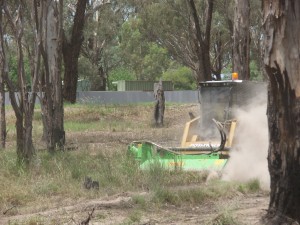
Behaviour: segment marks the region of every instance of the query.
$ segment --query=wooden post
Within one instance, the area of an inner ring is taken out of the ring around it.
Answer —
[[[165,101],[164,92],[162,84],[162,82],[160,79],[159,83],[155,83],[154,86],[154,96],[156,100],[155,105],[154,111],[154,115],[156,126],[163,126],[164,113],[165,107]]]

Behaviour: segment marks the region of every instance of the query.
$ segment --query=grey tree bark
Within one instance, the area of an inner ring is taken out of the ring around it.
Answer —
[[[44,138],[47,144],[47,149],[51,152],[55,151],[56,148],[61,148],[65,145],[64,116],[62,89],[62,80],[61,76],[62,60],[62,23],[63,1],[47,0],[40,3],[41,10],[40,14],[42,23],[43,33],[43,45],[42,49],[43,61],[45,66],[43,76],[43,83],[40,83],[41,101],[44,129]]]
[[[5,104],[5,94],[4,87],[5,77],[7,76],[8,72],[8,67],[6,54],[5,49],[4,33],[3,29],[4,25],[3,20],[3,12],[4,0],[0,0],[0,146],[1,148],[5,148],[6,144],[6,125]]]
[[[250,76],[250,71],[249,67],[250,59],[250,4],[249,0],[235,0],[234,26],[234,31],[233,38],[234,36],[233,53],[233,72],[237,72],[239,75],[239,79],[245,80],[249,80]]]
[[[300,1],[290,0],[265,0],[263,4],[264,27],[265,33],[265,54],[264,63],[269,79],[268,107],[267,111],[269,128],[269,141],[268,162],[271,181],[271,187],[269,208],[267,214],[263,220],[263,223],[272,225],[283,224],[300,224],[300,137],[300,81],[299,77],[300,65],[300,51],[299,47],[300,41]]]
[[[14,110],[16,117],[17,152],[18,162],[28,164],[31,162],[35,154],[32,138],[32,124],[34,111],[34,107],[37,93],[36,93],[38,78],[40,67],[40,52],[41,34],[40,29],[33,30],[34,41],[32,48],[32,74],[31,83],[27,84],[24,63],[24,45],[27,44],[24,40],[24,7],[32,7],[36,2],[26,5],[24,0],[19,0],[16,12],[11,12],[7,6],[8,2],[5,1],[4,6],[4,11],[13,34],[13,39],[16,43],[18,55],[17,54],[18,67],[17,71],[18,79],[18,86],[17,88],[19,92],[15,95],[15,90],[9,77],[5,77],[8,88],[12,106]],[[29,84],[32,88],[30,93],[27,87]],[[14,14],[16,18],[12,18]]]

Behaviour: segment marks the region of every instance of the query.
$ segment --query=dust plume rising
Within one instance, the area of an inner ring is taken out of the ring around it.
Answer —
[[[225,168],[222,179],[227,180],[232,180],[244,182],[254,179],[258,179],[260,182],[261,188],[268,190],[270,186],[270,179],[267,160],[268,148],[268,128],[266,111],[267,107],[267,102],[265,94],[262,98],[258,98],[246,107],[247,108],[237,110],[235,115],[238,120],[238,127],[235,133],[234,147],[231,151],[229,160]]]

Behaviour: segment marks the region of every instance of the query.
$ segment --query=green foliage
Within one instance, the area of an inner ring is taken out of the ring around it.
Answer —
[[[231,51],[232,45],[228,43],[230,43],[232,39],[232,34],[231,36],[229,21],[233,21],[233,15],[234,15],[233,11],[234,1],[220,0],[214,4],[214,8],[212,20],[211,35],[211,47],[210,51],[211,57],[211,62],[213,69],[217,71],[221,69],[223,71],[226,66],[231,63],[232,57],[232,49]],[[220,57],[222,62],[221,65],[218,65],[218,60],[216,60]],[[226,5],[226,7],[223,6]],[[221,66],[221,68],[218,67]]]
[[[83,43],[82,50],[82,54],[89,63],[90,67],[86,67],[83,72],[88,71],[93,72],[89,75],[89,79],[91,82],[91,90],[97,91],[101,88],[103,90],[102,78],[106,78],[109,79],[109,75],[110,71],[123,65],[122,60],[120,56],[120,51],[118,47],[119,43],[118,36],[120,29],[122,22],[123,24],[122,10],[123,6],[122,2],[111,4],[103,4],[97,12],[92,16],[90,16],[85,25],[84,32],[85,39]],[[89,11],[92,11],[91,8],[93,4],[88,4]],[[106,84],[109,89],[111,88],[110,83]],[[78,63],[84,63],[83,61]]]
[[[112,84],[112,82],[123,80],[134,80],[135,78],[134,72],[133,72],[128,69],[124,67],[119,67],[117,68],[112,70],[109,74],[108,81],[109,79],[109,86],[108,84],[109,90],[117,90],[117,86]]]
[[[263,81],[264,77],[263,79],[263,72],[258,66],[254,60],[253,59],[250,63],[249,68],[250,66],[250,79],[253,80],[259,81]]]
[[[16,55],[15,56],[15,52],[14,54],[10,54],[9,60],[8,63],[9,70],[8,75],[9,77],[12,81],[16,88],[18,85],[18,59]],[[25,57],[24,60],[24,66],[26,77],[27,87],[31,87],[31,73],[29,61],[27,57]],[[11,52],[13,53],[13,51]]]
[[[164,74],[163,72],[162,79],[164,80],[168,80],[173,81],[175,90],[192,90],[196,88],[197,86],[191,69],[187,67],[183,66],[176,66],[178,67],[168,69]]]
[[[147,41],[141,32],[141,19],[132,18],[124,23],[121,29],[120,36],[120,46],[122,58],[126,64],[133,70],[136,76],[136,79],[143,80],[157,80],[165,70],[169,67],[170,59],[167,50],[163,48],[156,43],[155,42]]]
[[[78,75],[79,79],[83,79],[88,78],[92,80],[94,76],[97,76],[97,67],[90,62],[87,58],[80,56],[78,62]]]
[[[143,64],[144,70],[142,79],[146,79],[157,80],[166,69],[168,68],[170,60],[169,59],[167,50],[157,45],[157,44],[152,42],[148,44],[148,54],[144,56]]]

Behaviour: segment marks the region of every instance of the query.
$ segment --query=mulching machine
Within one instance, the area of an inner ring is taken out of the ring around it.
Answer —
[[[186,123],[184,130],[180,147],[165,147],[150,141],[134,141],[128,147],[128,151],[139,163],[141,169],[148,169],[154,165],[158,165],[166,169],[172,170],[177,169],[190,171],[211,170],[219,171],[225,167],[229,157],[229,153],[234,145],[237,125],[236,115],[234,113],[236,108],[242,108],[248,105],[253,97],[258,97],[261,89],[265,84],[256,82],[239,80],[227,80],[223,81],[209,81],[199,83],[200,116],[192,119]]]

